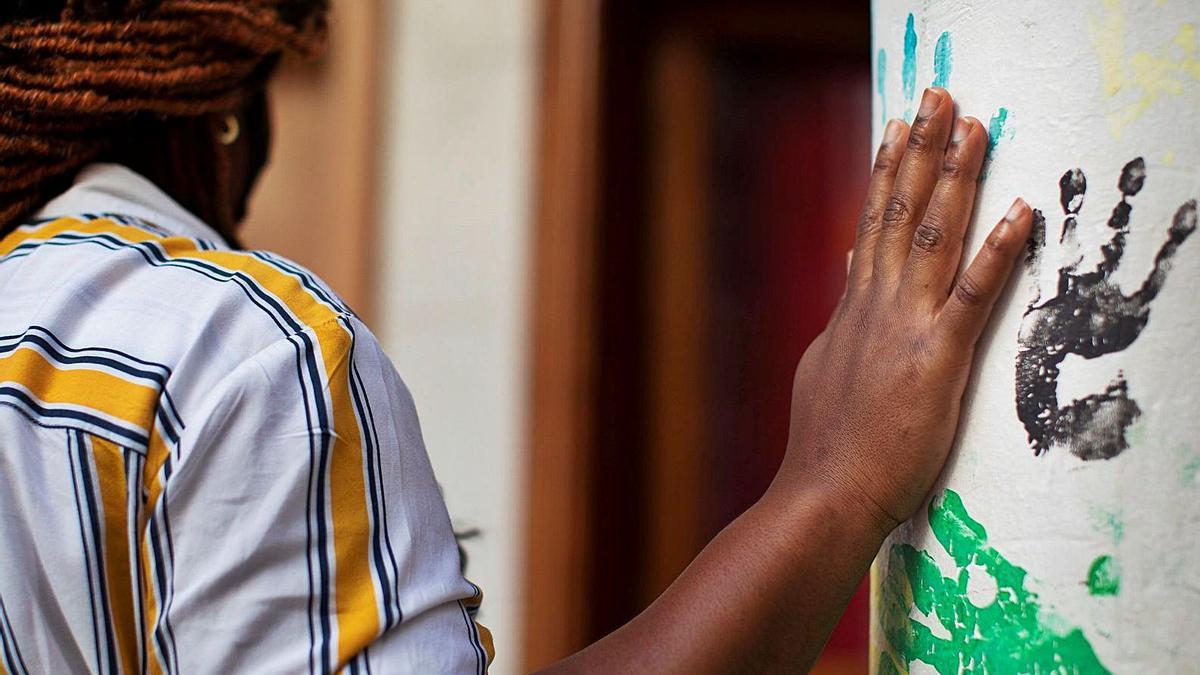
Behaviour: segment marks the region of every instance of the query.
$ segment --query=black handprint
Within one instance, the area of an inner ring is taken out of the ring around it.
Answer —
[[[1030,302],[1021,327],[1016,368],[1017,415],[1026,428],[1031,447],[1038,456],[1055,444],[1067,446],[1073,454],[1084,460],[1112,458],[1128,448],[1124,431],[1142,411],[1130,395],[1122,372],[1101,392],[1059,407],[1057,391],[1060,365],[1069,353],[1091,359],[1125,349],[1135,341],[1149,320],[1150,305],[1161,289],[1169,272],[1171,257],[1197,227],[1197,200],[1188,201],[1176,210],[1166,241],[1158,251],[1153,270],[1134,294],[1126,295],[1109,280],[1124,254],[1132,207],[1128,200],[1142,189],[1146,177],[1145,162],[1140,157],[1126,164],[1117,183],[1123,197],[1113,210],[1107,224],[1115,233],[1101,248],[1102,259],[1093,271],[1077,272],[1081,259],[1066,261],[1059,271],[1057,295],[1042,303],[1040,297]],[[1059,242],[1068,247],[1074,246],[1078,215],[1086,193],[1086,179],[1080,168],[1066,172],[1060,180],[1061,202],[1065,216]],[[1034,234],[1027,263],[1037,269],[1045,242],[1045,219],[1035,211]]]

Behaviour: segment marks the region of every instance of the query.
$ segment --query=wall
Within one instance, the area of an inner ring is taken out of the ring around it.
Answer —
[[[1200,54],[1197,43],[1200,3],[1184,0],[924,0],[875,0],[873,23],[875,47],[875,139],[888,116],[912,116],[922,88],[936,82],[949,87],[962,109],[991,125],[992,147],[967,248],[972,253],[1015,195],[1022,195],[1045,216],[1045,242],[1017,271],[981,349],[956,450],[928,510],[900,529],[883,547],[875,571],[872,668],[880,672],[1151,672],[1184,672],[1200,661],[1195,560],[1200,551],[1200,420],[1195,382],[1200,374],[1200,319],[1194,300],[1200,285],[1200,237],[1195,237],[1195,199],[1200,196]]]
[[[538,23],[532,0],[493,2],[485,0],[406,0],[394,3],[383,44],[387,72],[382,155],[381,243],[378,252],[378,332],[415,397],[430,455],[457,529],[479,528],[481,535],[465,544],[471,559],[467,574],[485,590],[486,598],[479,620],[494,631],[498,655],[494,673],[514,672],[519,662],[525,470],[527,277],[536,44]]]

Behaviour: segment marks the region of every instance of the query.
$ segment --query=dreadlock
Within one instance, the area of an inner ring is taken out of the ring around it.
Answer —
[[[309,58],[318,54],[325,40],[327,0],[11,0],[0,4],[0,235],[61,190],[81,167],[108,154],[117,138],[129,138],[137,128],[166,120],[195,118],[236,108],[261,88],[279,54],[288,52]]]

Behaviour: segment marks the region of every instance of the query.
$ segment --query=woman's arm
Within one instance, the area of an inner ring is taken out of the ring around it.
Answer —
[[[988,135],[975,118],[954,118],[952,97],[941,88],[927,90],[912,128],[895,119],[888,126],[874,168],[859,225],[847,289],[828,327],[806,351],[795,374],[789,447],[773,484],[757,503],[720,533],[659,599],[635,619],[602,640],[553,667],[547,672],[722,672],[776,670],[795,672],[811,665],[888,532],[915,512],[928,494],[950,450],[977,341],[1031,229],[1031,210],[1018,199],[962,275],[956,275]]]

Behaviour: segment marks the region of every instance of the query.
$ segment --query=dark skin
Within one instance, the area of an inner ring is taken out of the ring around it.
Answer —
[[[236,245],[238,228],[245,215],[248,201],[254,186],[267,160],[270,140],[269,106],[266,92],[259,90],[250,94],[242,105],[232,110],[190,118],[141,118],[130,124],[124,136],[103,159],[125,165],[151,180],[185,208],[218,231],[228,241]]]
[[[963,274],[957,274],[987,142],[986,128],[974,117],[955,117],[953,100],[944,89],[929,89],[911,128],[898,119],[889,123],[874,166],[858,229],[846,292],[825,331],[808,348],[795,372],[789,445],[783,462],[771,486],[756,504],[723,530],[649,608],[612,634],[544,671],[555,673],[674,672],[698,673],[799,672],[810,667],[888,533],[915,513],[929,493],[950,452],[977,343],[1031,229],[1032,212],[1019,198],[994,228]],[[240,213],[257,170],[235,147],[229,157],[243,164],[236,170],[238,203],[217,204],[212,213]],[[194,181],[176,168],[148,176],[185,205],[194,197]]]

